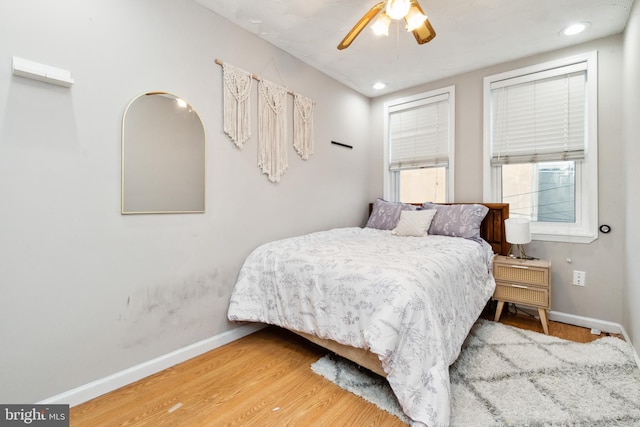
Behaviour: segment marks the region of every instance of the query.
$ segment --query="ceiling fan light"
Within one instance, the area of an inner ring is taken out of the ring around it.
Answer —
[[[391,19],[387,14],[383,12],[379,16],[371,27],[374,33],[379,36],[388,36],[390,32],[388,32]]]
[[[413,31],[422,25],[426,21],[427,17],[412,3],[410,9],[404,18],[407,25],[406,27],[407,31]]]
[[[386,13],[391,19],[399,20],[405,17],[409,11],[411,4],[410,0],[387,0],[386,9]]]

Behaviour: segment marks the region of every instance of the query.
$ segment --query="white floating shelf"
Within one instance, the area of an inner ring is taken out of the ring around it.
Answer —
[[[14,56],[13,59],[13,74],[19,76],[57,85],[65,87],[71,87],[75,81],[71,76],[70,71],[49,66]]]

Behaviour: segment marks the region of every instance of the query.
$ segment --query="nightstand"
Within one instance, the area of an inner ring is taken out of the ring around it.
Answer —
[[[520,303],[528,306],[537,307],[540,318],[545,334],[548,334],[547,312],[550,308],[550,262],[545,260],[526,260],[499,255],[494,258],[493,265],[493,272],[496,283],[496,288],[492,299],[498,301],[494,320],[498,322],[505,302]]]

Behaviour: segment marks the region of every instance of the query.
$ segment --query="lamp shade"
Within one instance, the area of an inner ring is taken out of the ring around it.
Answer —
[[[530,221],[526,219],[518,218],[509,218],[505,220],[505,225],[506,239],[508,243],[515,244],[525,244],[531,242]]]
[[[406,23],[406,30],[410,32],[415,30],[424,24],[423,23],[427,20],[427,16],[420,12],[418,8],[415,3],[411,3],[410,9],[404,18]]]
[[[371,27],[374,33],[379,36],[389,36],[389,27],[391,19],[386,13],[382,12],[378,17],[374,24]]]
[[[410,0],[387,0],[386,9],[386,13],[391,19],[399,20],[405,17],[409,11],[411,5]]]

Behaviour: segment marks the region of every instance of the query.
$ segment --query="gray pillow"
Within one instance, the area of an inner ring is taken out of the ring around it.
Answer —
[[[480,232],[480,227],[482,222],[489,210],[486,206],[478,204],[466,204],[444,205],[429,203],[423,203],[423,209],[436,209],[437,212],[431,223],[428,233],[432,234],[456,237],[461,237],[474,240],[481,241]]]
[[[376,199],[374,202],[372,212],[365,227],[386,230],[393,230],[397,225],[400,218],[400,214],[402,210],[417,210],[418,207],[408,204],[396,202],[391,202],[380,199]]]

